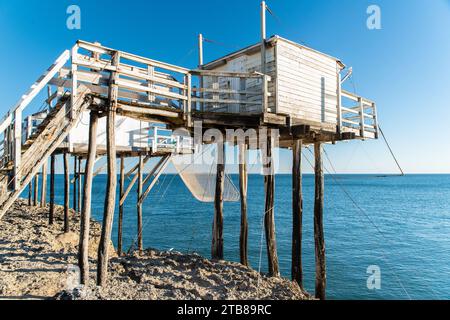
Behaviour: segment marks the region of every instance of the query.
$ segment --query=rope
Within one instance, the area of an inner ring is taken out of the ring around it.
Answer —
[[[405,175],[404,172],[401,167],[387,139],[383,131],[380,126],[379,124],[378,127],[383,138],[394,160],[401,173],[401,176],[403,176]]]

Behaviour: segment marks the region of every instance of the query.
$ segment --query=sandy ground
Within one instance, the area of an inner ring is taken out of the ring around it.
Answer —
[[[71,232],[63,235],[62,207],[57,207],[56,220],[53,226],[48,226],[48,208],[27,207],[25,201],[19,199],[0,222],[0,298],[29,299],[132,299],[145,300],[170,299],[308,299],[296,284],[284,279],[261,276],[255,271],[236,263],[220,261],[210,261],[198,255],[188,255],[175,252],[159,252],[155,250],[148,250],[141,256],[118,257],[114,254],[110,261],[108,283],[104,288],[96,287],[95,282],[95,268],[96,254],[101,225],[93,221],[91,229],[91,245],[89,251],[91,259],[91,282],[88,288],[78,288],[78,277],[76,271],[79,224],[78,216],[71,211]]]

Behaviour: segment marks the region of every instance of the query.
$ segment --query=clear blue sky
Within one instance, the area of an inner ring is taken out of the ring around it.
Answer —
[[[450,173],[450,37],[450,2],[446,0],[317,0],[313,1],[285,0],[281,1],[269,0],[268,5],[279,18],[268,17],[268,33],[281,35],[342,59],[345,64],[354,68],[355,87],[358,93],[378,102],[380,122],[406,172],[413,173],[440,172]],[[197,1],[70,1],[0,0],[0,35],[2,46],[0,53],[0,75],[1,115],[10,108],[41,73],[63,50],[72,46],[77,39],[100,42],[105,45],[160,60],[189,67],[195,67],[197,61],[196,38],[201,31],[207,38],[222,42],[227,45],[205,44],[205,60],[214,59],[238,48],[257,42],[259,38],[259,0]],[[395,166],[382,141],[341,143],[327,148],[338,172],[395,172]],[[71,31],[66,28],[66,9],[72,3],[81,7],[82,21],[81,30]],[[366,26],[366,8],[374,3],[381,7],[382,29],[370,31]],[[290,152],[283,152],[283,169],[288,170],[290,163]]]

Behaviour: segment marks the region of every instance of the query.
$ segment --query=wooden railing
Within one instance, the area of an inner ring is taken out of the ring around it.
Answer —
[[[340,93],[341,96],[338,108],[338,127],[341,132],[353,132],[362,139],[368,138],[377,139],[379,134],[377,111],[376,105],[374,102],[362,97],[343,90]],[[344,104],[347,99],[352,105]]]
[[[256,112],[268,112],[268,99],[269,94],[267,91],[268,83],[272,79],[268,76],[257,72],[251,73],[227,72],[202,70],[192,70],[191,74],[198,77],[201,87],[191,89],[196,96],[191,99],[195,105],[195,109],[203,111],[213,111],[232,112],[237,113],[248,112],[252,110]]]

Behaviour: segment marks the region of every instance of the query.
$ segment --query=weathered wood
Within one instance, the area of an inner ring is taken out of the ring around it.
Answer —
[[[247,209],[247,190],[248,184],[247,161],[247,153],[248,147],[245,142],[239,145],[239,176],[240,188],[241,210],[240,237],[240,261],[242,265],[249,266],[248,257],[248,232]]]
[[[37,173],[34,178],[34,187],[33,202],[33,206],[38,206],[39,196],[38,197],[39,191],[39,173]]]
[[[161,175],[169,164],[171,157],[171,155],[167,155],[163,157],[162,157],[160,161],[152,170],[146,178],[143,183],[143,187],[152,175],[154,177],[152,181],[148,186],[141,196],[137,200],[142,204],[156,183],[159,179]]]
[[[55,199],[55,166],[56,156],[52,153],[50,160],[50,196],[49,217],[49,223],[51,226],[54,222]]]
[[[215,209],[214,214],[212,242],[212,259],[222,260],[224,258],[223,249],[223,196],[224,190],[225,168],[225,143],[220,141],[217,145],[218,153],[217,167],[216,182],[215,192],[214,209]]]
[[[92,184],[95,160],[96,160],[97,133],[98,121],[98,114],[92,110],[90,114],[89,133],[88,155],[85,166],[85,174],[83,194],[83,203],[81,211],[80,239],[79,246],[79,254],[78,258],[81,275],[81,284],[89,284],[89,236],[90,228],[91,206]]]
[[[119,205],[123,205],[128,195],[131,191],[138,178],[138,174],[137,172],[130,183],[129,183],[127,188],[125,192],[121,198],[119,202]],[[145,165],[150,158],[151,157],[146,157],[143,163],[145,167]],[[139,163],[138,161],[138,165],[137,169],[139,167]]]
[[[107,112],[106,128],[107,144],[107,185],[105,199],[105,205],[101,237],[98,252],[97,281],[98,285],[103,286],[106,284],[111,234],[113,220],[115,208],[116,188],[117,179],[116,172],[115,120],[116,116],[118,90],[117,81],[118,76],[117,72],[112,72],[110,81],[109,104],[109,108]],[[117,51],[113,56],[113,65],[118,67],[120,59],[120,55]]]
[[[143,239],[142,235],[143,225],[142,219],[143,221],[142,214],[142,204],[143,203],[138,200],[141,199],[143,187],[143,167],[144,169],[142,156],[139,156],[138,178],[137,195],[137,222],[138,244],[138,249],[140,254],[142,253],[143,249]]]
[[[315,250],[316,277],[315,286],[315,294],[316,298],[323,300],[326,298],[326,272],[325,249],[325,245],[323,227],[324,192],[324,178],[322,154],[322,144],[318,142],[314,144],[315,158],[315,190],[314,213],[314,228]]]
[[[302,223],[303,207],[302,184],[302,174],[301,170],[302,158],[302,140],[294,140],[293,147],[293,156],[292,179],[292,207],[293,221],[292,244],[292,261],[291,270],[292,280],[297,282],[301,288],[303,285],[302,253]]]
[[[78,203],[77,198],[77,177],[78,179],[77,170],[77,156],[73,157],[73,177],[72,181],[73,187],[73,209],[75,212],[78,211],[77,208]]]
[[[46,206],[47,188],[47,162],[45,162],[42,168],[42,172],[41,191],[40,207],[44,207]]]
[[[122,237],[123,229],[123,203],[119,204],[119,208],[118,227],[118,239],[117,244],[118,242],[117,249],[118,255],[121,256],[122,254],[122,245],[123,235]],[[122,198],[124,194],[124,190],[125,174],[124,169],[125,171],[124,165],[125,167],[125,159],[123,155],[121,155],[120,168],[120,173],[119,192],[120,198]]]
[[[77,189],[78,189],[77,196],[77,203],[78,211],[81,212],[82,208],[82,176],[83,178],[82,171],[82,166],[81,168],[82,162],[82,158],[80,155],[78,158],[78,172],[77,176],[78,180],[78,184]]]
[[[31,206],[32,204],[32,194],[33,186],[33,182],[31,181],[28,185],[28,206]]]
[[[265,187],[265,212],[264,221],[268,262],[269,275],[276,277],[280,275],[275,232],[274,209],[274,202],[275,180],[273,168],[272,147],[272,138],[269,132],[267,140],[267,146],[264,159],[265,173],[264,181]]]
[[[68,153],[64,153],[63,155],[64,169],[64,232],[67,233],[70,231],[69,211],[70,193],[69,161],[68,157]]]

